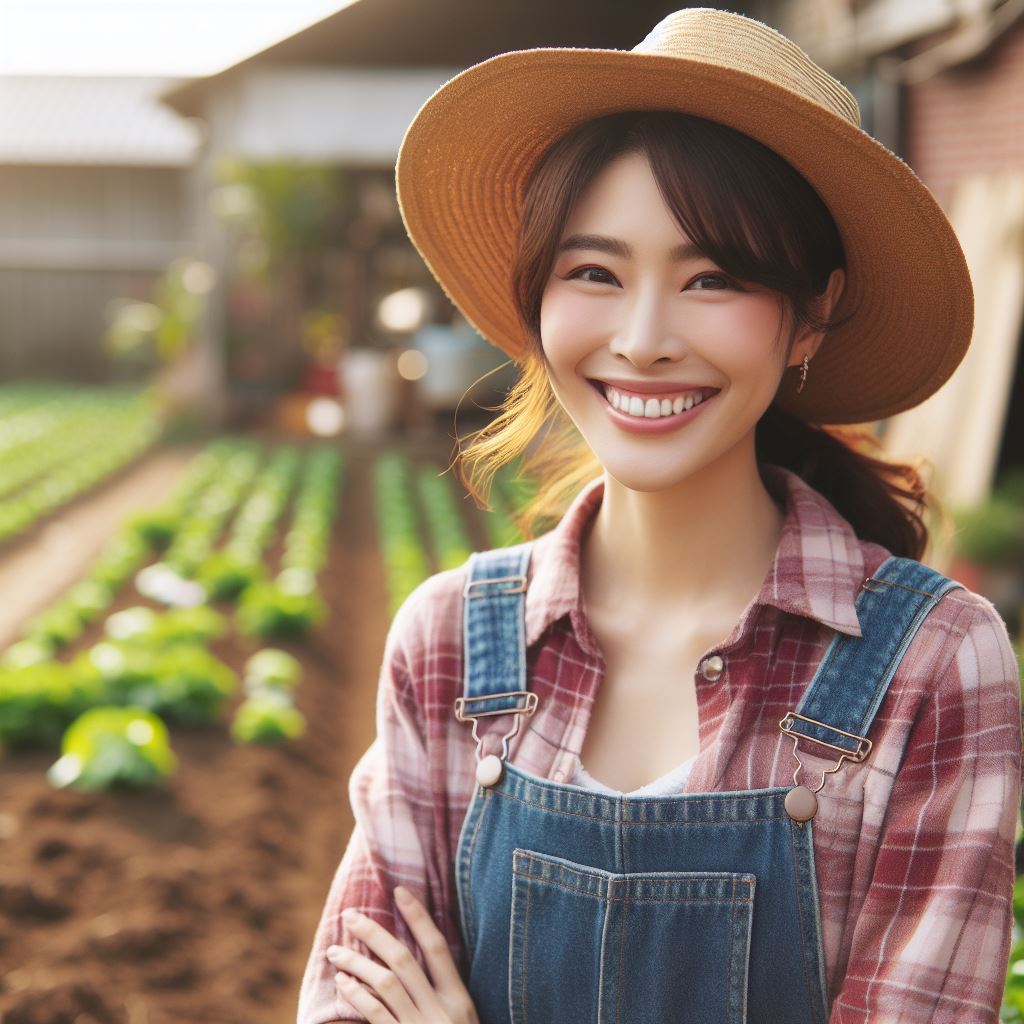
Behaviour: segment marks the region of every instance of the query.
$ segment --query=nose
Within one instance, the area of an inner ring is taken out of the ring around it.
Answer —
[[[652,289],[636,297],[635,301],[623,308],[622,319],[616,324],[609,347],[613,354],[627,359],[638,368],[644,368],[660,360],[678,361],[685,354],[686,346],[670,314],[667,300]]]

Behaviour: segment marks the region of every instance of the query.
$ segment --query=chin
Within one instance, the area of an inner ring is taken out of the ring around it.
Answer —
[[[687,465],[672,466],[662,463],[656,466],[646,466],[641,460],[627,460],[603,459],[598,451],[598,456],[608,475],[623,487],[633,491],[644,493],[654,493],[668,490],[684,484],[696,471],[694,467]]]

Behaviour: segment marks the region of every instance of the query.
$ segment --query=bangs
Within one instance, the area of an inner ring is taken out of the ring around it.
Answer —
[[[554,260],[557,245],[571,212],[586,187],[614,158],[639,151],[646,155],[663,198],[682,231],[722,270],[741,281],[754,283],[778,292],[793,312],[793,329],[805,325],[824,331],[839,324],[819,320],[811,309],[812,300],[823,292],[833,269],[846,266],[841,238],[830,212],[810,184],[786,161],[765,146],[736,130],[702,118],[673,111],[629,111],[587,120],[554,143],[539,160],[527,183],[519,238],[510,281],[522,324],[535,345],[539,344],[540,303]]]

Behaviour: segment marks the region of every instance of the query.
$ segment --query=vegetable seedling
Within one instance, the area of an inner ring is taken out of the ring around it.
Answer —
[[[291,705],[287,696],[275,691],[263,691],[248,698],[239,705],[231,725],[231,735],[238,743],[255,743],[274,744],[297,738],[305,733],[305,717]]]
[[[130,707],[97,707],[84,712],[68,727],[61,744],[62,755],[47,772],[47,780],[56,788],[70,787],[91,790],[107,789],[118,785],[139,788],[158,784],[176,769],[177,759],[170,746],[167,728],[158,716],[142,708]]]

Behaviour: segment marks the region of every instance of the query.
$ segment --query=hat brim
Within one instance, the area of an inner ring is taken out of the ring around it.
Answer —
[[[973,323],[973,292],[964,255],[950,224],[931,193],[904,162],[862,130],[826,108],[755,75],[698,60],[620,50],[543,48],[504,53],[469,68],[442,85],[422,106],[406,132],[395,167],[398,201],[407,232],[449,298],[484,337],[517,359],[527,341],[511,295],[510,272],[528,173],[550,144],[580,122],[605,114],[634,109],[676,110],[725,124],[765,144],[795,167],[817,191],[837,222],[847,257],[845,288],[835,313],[854,312],[848,323],[828,334],[814,357],[803,391],[796,393],[796,373],[786,373],[775,400],[780,407],[822,425],[871,422],[919,404],[948,380],[968,349]]]

